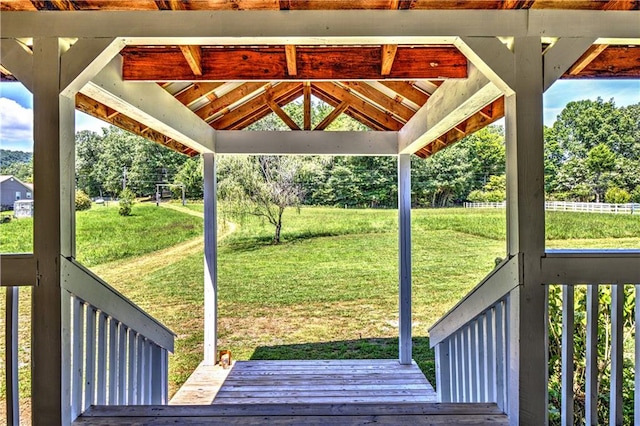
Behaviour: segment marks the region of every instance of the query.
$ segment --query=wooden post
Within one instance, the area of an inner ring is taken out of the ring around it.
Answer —
[[[399,360],[401,364],[409,365],[412,361],[412,348],[411,275],[411,173],[410,154],[399,154],[398,159],[398,200],[399,222]]]
[[[214,365],[216,360],[217,346],[217,200],[216,167],[214,153],[203,153],[204,169],[204,289],[204,363]]]
[[[70,343],[63,341],[62,326],[62,298],[60,266],[60,256],[75,257],[74,202],[73,198],[75,187],[74,168],[74,122],[75,104],[74,99],[60,95],[60,59],[67,46],[62,40],[55,38],[35,38],[33,49],[34,140],[34,182],[37,188],[34,194],[35,205],[34,222],[34,253],[37,263],[37,284],[32,290],[32,419],[34,425],[70,424],[70,394],[68,372],[64,371],[70,360],[63,359],[63,345]]]
[[[541,276],[541,259],[545,251],[543,127],[543,65],[540,53],[541,41],[539,37],[515,37],[513,46],[515,74],[515,94],[507,97],[505,102],[506,124],[507,188],[507,241],[509,256],[520,255],[523,263],[523,284],[510,295],[508,317],[508,337],[507,360],[508,376],[507,391],[508,399],[506,408],[511,424],[546,424],[547,409],[546,364],[547,341],[545,332],[546,310],[544,289]]]

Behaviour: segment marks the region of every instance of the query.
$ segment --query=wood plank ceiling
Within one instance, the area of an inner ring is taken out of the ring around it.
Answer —
[[[323,130],[343,112],[373,130],[397,131],[424,105],[444,80],[451,78],[467,78],[467,59],[453,46],[396,45],[336,46],[129,46],[122,50],[124,80],[156,82],[216,130],[241,130],[274,112],[291,130]],[[601,1],[553,0],[269,0],[132,0],[50,0],[46,1],[2,0],[0,10],[304,10],[357,9],[514,9],[529,8],[625,10],[640,9],[640,1],[622,0]],[[562,78],[640,78],[640,47],[593,45]],[[195,151],[80,93],[75,101],[79,110],[188,155],[197,155]],[[500,98],[436,139],[415,154],[426,157],[503,117],[505,100]],[[332,106],[334,110],[312,129],[310,101],[312,95]],[[282,108],[300,97],[304,106],[304,122],[300,125],[292,120]],[[12,78],[9,71],[0,66],[0,74],[5,81]]]

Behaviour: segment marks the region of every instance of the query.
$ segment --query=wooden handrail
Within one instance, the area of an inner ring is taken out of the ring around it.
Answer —
[[[19,253],[17,254],[4,254],[0,255],[0,286],[4,287],[27,286],[31,286],[35,285],[37,278],[36,261],[32,253]]]
[[[543,283],[548,284],[611,284],[640,283],[640,250],[603,250],[547,250],[546,254],[541,260]]]
[[[170,352],[174,352],[174,340],[175,334],[170,330],[97,276],[74,260],[61,257],[62,277],[62,287],[80,299],[90,304],[97,309],[114,318]]]

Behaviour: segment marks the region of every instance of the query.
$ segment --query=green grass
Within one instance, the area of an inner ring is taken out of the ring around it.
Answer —
[[[91,266],[121,259],[137,256],[169,247],[202,234],[202,219],[168,209],[160,208],[150,204],[137,204],[133,206],[132,216],[124,217],[119,215],[117,205],[109,206],[93,206],[91,210],[76,212],[77,257],[79,261],[87,266]],[[32,245],[33,219],[19,219],[0,225],[0,251],[4,253],[21,252],[32,252]]]

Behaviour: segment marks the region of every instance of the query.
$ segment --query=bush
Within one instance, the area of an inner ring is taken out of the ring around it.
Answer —
[[[119,200],[119,214],[122,216],[131,216],[132,207],[135,202],[135,195],[130,189],[126,188],[120,193]]]
[[[623,189],[616,187],[611,187],[606,191],[605,196],[605,200],[607,203],[618,204],[624,204],[630,202],[631,198],[631,194],[627,191]]]
[[[631,193],[631,201],[635,203],[640,203],[640,185],[639,185],[635,187],[635,188]]]
[[[75,210],[78,211],[82,211],[90,209],[92,205],[91,201],[89,197],[85,192],[81,190],[77,190],[75,193]]]
[[[480,203],[483,202],[487,202],[487,195],[484,191],[478,190],[472,190],[467,197],[470,202]]]

